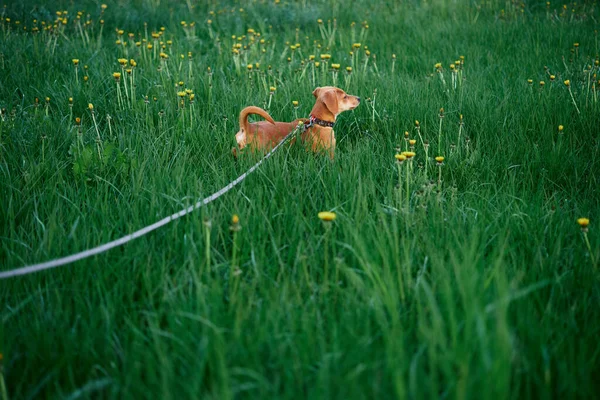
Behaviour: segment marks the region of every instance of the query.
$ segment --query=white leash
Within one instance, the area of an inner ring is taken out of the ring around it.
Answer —
[[[300,128],[296,128],[285,136],[283,140],[279,143],[251,168],[233,181],[218,191],[207,197],[197,202],[197,203],[130,234],[96,247],[74,254],[64,257],[7,271],[0,272],[0,279],[4,279],[22,275],[31,274],[40,271],[68,264],[102,253],[131,241],[157,229],[219,198],[245,179],[249,175],[253,172],[266,160],[285,142]]]

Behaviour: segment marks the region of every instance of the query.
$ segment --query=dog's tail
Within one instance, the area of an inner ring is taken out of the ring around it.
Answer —
[[[271,116],[264,110],[258,107],[254,106],[248,106],[241,111],[239,117],[240,130],[246,133],[250,132],[249,131],[248,124],[248,116],[252,114],[258,115],[266,119],[269,123],[275,124],[275,122]]]

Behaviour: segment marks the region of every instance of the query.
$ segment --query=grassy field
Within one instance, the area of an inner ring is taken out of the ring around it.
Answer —
[[[239,111],[246,105],[264,106],[277,121],[309,116],[316,86],[336,85],[364,100],[356,110],[341,114],[335,128],[337,143],[335,161],[305,151],[299,144],[285,145],[239,186],[211,204],[123,247],[64,267],[0,281],[0,400],[39,398],[353,398],[474,398],[592,398],[600,393],[600,231],[600,138],[598,2],[472,1],[187,1],[143,0],[95,2],[28,0],[0,5],[0,272],[60,257],[113,240],[168,216],[223,187],[253,165],[260,155],[247,153],[234,160],[231,154]],[[398,164],[394,154],[409,150],[414,139],[414,158]],[[320,211],[333,211],[337,218],[329,224],[318,219]]]

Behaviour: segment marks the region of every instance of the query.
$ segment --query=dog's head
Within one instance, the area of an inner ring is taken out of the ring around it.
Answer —
[[[335,117],[342,112],[356,108],[360,102],[360,97],[349,95],[342,90],[338,88],[330,86],[326,87],[319,87],[314,90],[313,93],[318,102],[322,102],[329,112]]]

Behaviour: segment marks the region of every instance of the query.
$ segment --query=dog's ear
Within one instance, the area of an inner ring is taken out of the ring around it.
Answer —
[[[338,103],[338,99],[337,92],[334,90],[328,90],[323,93],[320,96],[321,101],[324,103],[327,108],[333,115],[337,115],[339,110]]]
[[[320,87],[317,87],[312,93],[315,98],[318,98],[319,93],[321,89]]]

